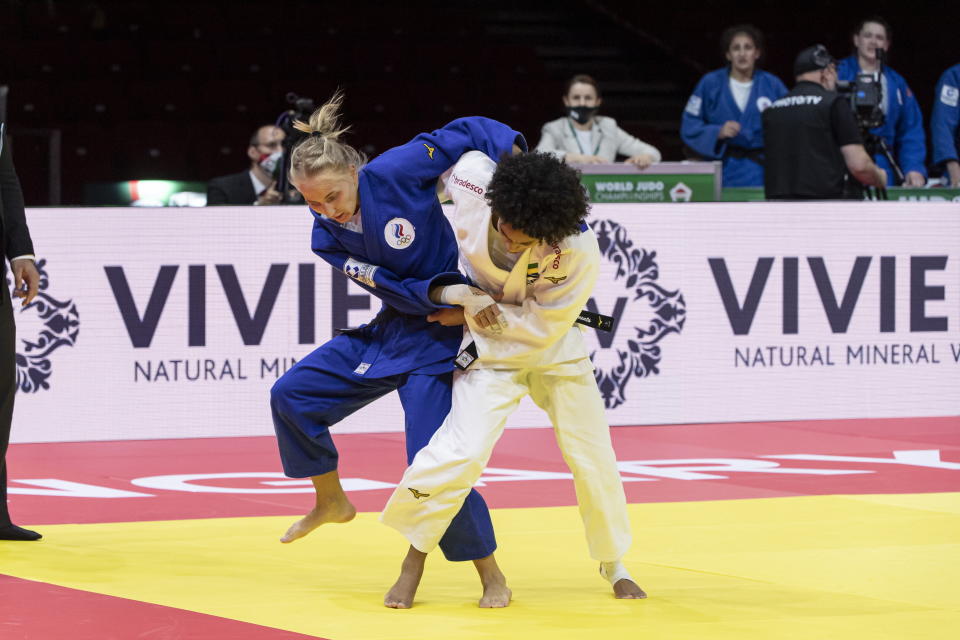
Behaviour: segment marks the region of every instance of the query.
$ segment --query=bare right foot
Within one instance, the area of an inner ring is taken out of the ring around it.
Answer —
[[[353,519],[356,515],[356,510],[343,491],[339,478],[338,472],[336,470],[311,478],[316,492],[316,505],[308,514],[292,525],[280,539],[281,543],[289,543],[305,536],[321,525],[328,523],[344,523]]]
[[[305,536],[323,524],[332,523],[347,523],[356,516],[356,510],[350,501],[344,503],[329,504],[322,508],[318,506],[313,508],[309,513],[289,527],[288,531],[279,539],[283,543],[289,543]]]
[[[387,593],[384,599],[384,605],[389,608],[400,609],[407,609],[411,608],[423,573],[425,561],[427,554],[420,552],[411,545],[402,564],[401,573],[396,582]]]

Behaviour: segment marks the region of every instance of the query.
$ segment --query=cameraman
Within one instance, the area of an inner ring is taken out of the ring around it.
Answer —
[[[275,174],[279,167],[285,135],[283,130],[273,125],[263,125],[257,129],[251,137],[246,153],[250,163],[249,169],[238,173],[214,178],[209,181],[207,189],[207,206],[226,205],[272,205],[281,203],[281,195],[275,188],[277,181]]]
[[[885,187],[887,179],[886,172],[877,167],[866,151],[849,103],[836,93],[837,73],[834,59],[823,45],[815,45],[800,52],[793,63],[797,83],[792,91],[774,102],[762,114],[766,146],[765,193],[767,199],[833,199],[862,197],[862,187],[848,178],[848,173],[867,186]]]

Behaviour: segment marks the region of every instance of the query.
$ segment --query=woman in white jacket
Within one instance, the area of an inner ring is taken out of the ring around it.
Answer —
[[[462,371],[455,375],[452,410],[428,444],[414,458],[383,512],[380,520],[401,532],[411,543],[399,579],[384,600],[388,607],[411,607],[427,554],[435,547],[485,467],[508,418],[526,395],[549,414],[563,456],[572,473],[590,554],[600,565],[600,574],[611,583],[616,598],[635,599],[647,597],[621,562],[632,542],[626,501],[600,392],[594,378],[592,362],[577,319],[592,294],[599,273],[600,253],[594,232],[582,221],[589,209],[578,172],[547,154],[523,154],[505,158],[498,164],[480,151],[469,151],[456,163],[446,184],[446,192],[454,202],[453,225],[459,245],[461,265],[477,289],[463,285],[434,287],[429,294],[439,304],[460,304],[484,292],[498,299],[502,320],[498,328],[477,321],[458,307],[442,309],[426,318],[447,325],[467,324],[462,347],[472,343],[474,361],[457,359]]]
[[[619,127],[613,118],[596,115],[602,101],[599,88],[592,76],[580,74],[568,80],[563,102],[567,116],[544,124],[536,151],[549,153],[568,163],[577,164],[614,163],[618,155],[627,157],[625,162],[644,168],[661,161],[661,154],[659,150],[631,135]]]

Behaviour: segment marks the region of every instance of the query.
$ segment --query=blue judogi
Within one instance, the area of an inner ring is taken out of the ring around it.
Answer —
[[[884,124],[870,131],[884,139],[904,174],[914,171],[927,176],[925,164],[926,154],[925,135],[922,114],[916,98],[901,75],[889,67],[884,66],[883,72],[886,82],[886,91],[885,100],[887,107]],[[850,56],[840,61],[837,65],[838,78],[842,81],[853,81],[861,71],[856,56]],[[887,159],[880,153],[874,156],[875,163],[887,172],[889,186],[894,184],[894,173]]]
[[[933,152],[932,162],[935,166],[948,161],[960,159],[958,152],[958,141],[960,141],[960,79],[960,63],[945,71],[940,78],[936,87],[934,104],[931,117],[931,133]]]
[[[271,392],[271,406],[284,472],[291,477],[312,477],[337,469],[338,455],[328,427],[390,391],[397,390],[404,410],[408,465],[442,423],[450,409],[453,362],[462,337],[462,327],[445,327],[424,318],[438,308],[429,299],[430,286],[467,282],[458,271],[457,242],[439,204],[436,191],[437,178],[469,150],[479,150],[496,159],[511,151],[514,142],[527,149],[521,134],[494,120],[477,117],[459,119],[432,133],[420,135],[404,145],[389,150],[360,169],[358,190],[362,233],[347,228],[314,212],[312,250],[384,303],[370,324],[343,332],[301,360],[276,382]],[[474,489],[452,523],[440,546],[449,560],[473,560],[492,554],[496,545],[487,505]]]
[[[741,111],[732,94],[729,85],[729,68],[725,67],[705,74],[698,83],[688,101],[682,116],[681,135],[683,142],[704,159],[723,161],[723,187],[764,186],[763,166],[757,161],[763,158],[750,159],[761,154],[764,145],[761,113],[767,106],[787,93],[786,87],[776,76],[761,70],[755,70],[751,90],[745,110]],[[718,134],[723,124],[731,119],[741,124],[740,134],[732,138],[718,140]]]

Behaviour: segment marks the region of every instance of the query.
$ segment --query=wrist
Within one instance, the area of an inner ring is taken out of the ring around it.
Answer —
[[[437,287],[436,289],[431,291],[431,301],[434,296],[434,291],[438,291],[437,298],[440,303],[450,305],[462,305],[466,297],[470,295],[470,287],[463,284],[456,284]]]

